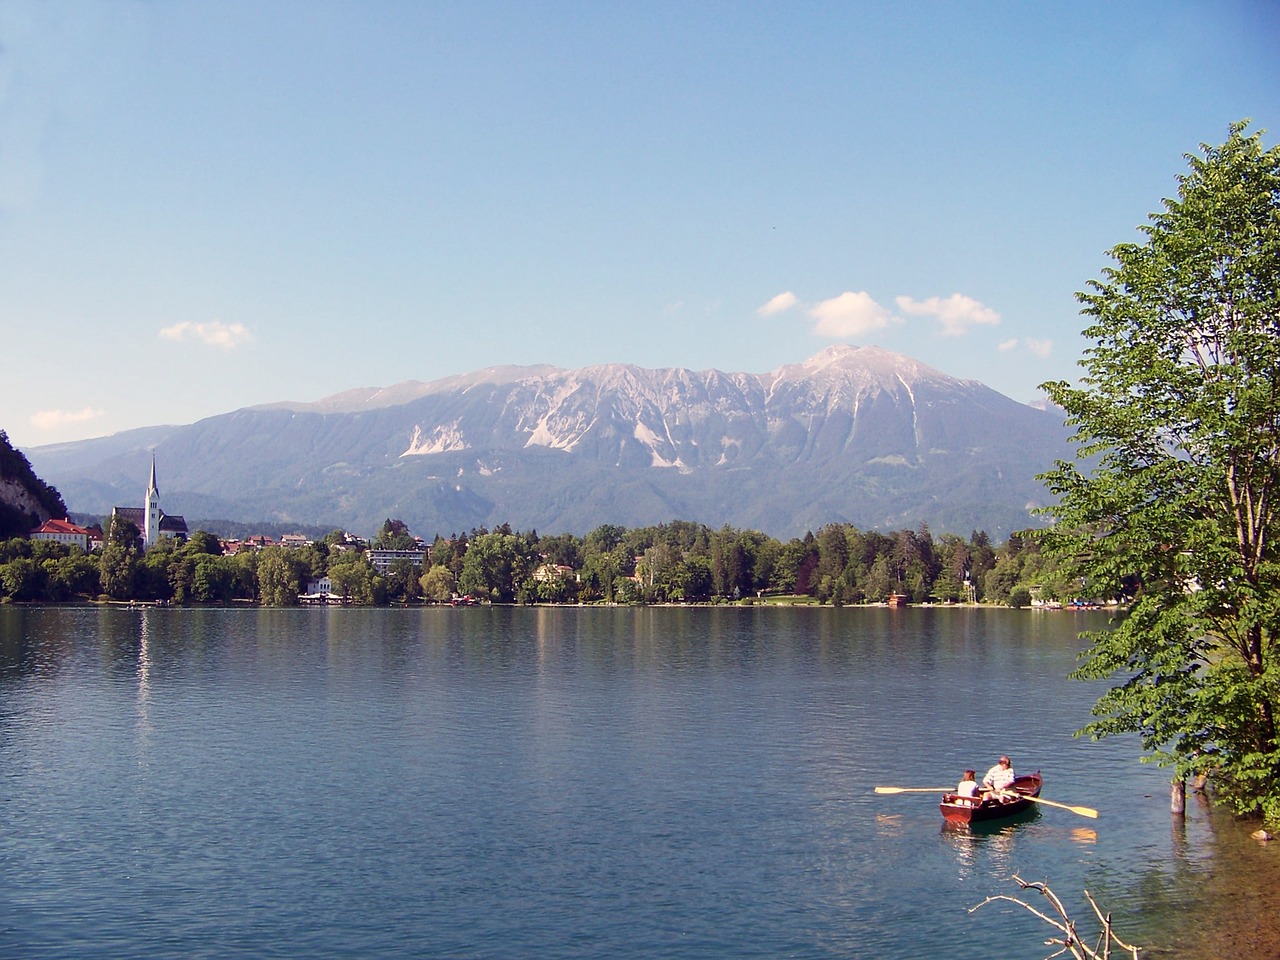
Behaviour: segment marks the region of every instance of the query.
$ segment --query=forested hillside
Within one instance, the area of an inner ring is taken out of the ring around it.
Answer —
[[[26,535],[32,529],[51,517],[62,518],[67,515],[66,505],[56,489],[36,476],[26,456],[12,446],[5,431],[0,430],[0,539]]]

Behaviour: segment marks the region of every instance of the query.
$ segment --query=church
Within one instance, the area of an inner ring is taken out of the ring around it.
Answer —
[[[145,495],[143,508],[114,506],[111,519],[118,517],[133,522],[140,532],[144,551],[157,543],[163,537],[176,537],[184,541],[188,535],[187,525],[183,517],[166,515],[160,508],[157,482],[155,457],[153,452],[150,480]]]

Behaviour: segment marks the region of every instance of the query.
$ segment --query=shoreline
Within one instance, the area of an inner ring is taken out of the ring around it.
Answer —
[[[839,604],[823,603],[798,595],[794,597],[768,599],[682,602],[634,603],[605,602],[573,603],[536,602],[526,603],[485,601],[463,604],[446,601],[418,601],[411,603],[367,604],[333,601],[264,606],[252,600],[238,599],[230,602],[176,604],[167,601],[82,598],[60,601],[15,601],[8,598],[0,599],[0,608],[63,608],[94,607],[132,609],[300,609],[338,607],[348,609],[399,609],[489,606],[493,607],[565,609],[628,608],[683,609],[687,608],[740,609],[771,608],[805,608],[839,610],[916,609],[1006,610],[1039,613],[1094,613],[1119,610],[1121,605],[1069,606],[1038,604],[1019,608],[997,603],[965,602],[943,603],[932,602],[910,603],[892,603],[885,601],[857,604]]]

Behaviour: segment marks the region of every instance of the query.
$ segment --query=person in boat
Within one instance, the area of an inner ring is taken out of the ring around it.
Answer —
[[[998,797],[1007,793],[1015,781],[1015,776],[1010,759],[1007,755],[1000,757],[998,762],[988,770],[982,781],[983,793],[984,798]]]
[[[971,770],[965,770],[956,790],[956,794],[957,798],[967,800],[972,803],[976,804],[978,796],[979,787],[976,781],[976,771]]]

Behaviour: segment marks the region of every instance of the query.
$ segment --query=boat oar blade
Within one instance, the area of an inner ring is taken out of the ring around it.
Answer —
[[[1096,809],[1084,806],[1070,805],[1033,796],[1026,795],[1026,799],[1041,804],[1065,809],[1078,815],[1094,819],[1099,818],[1099,813]]]

